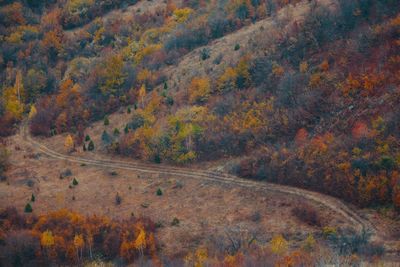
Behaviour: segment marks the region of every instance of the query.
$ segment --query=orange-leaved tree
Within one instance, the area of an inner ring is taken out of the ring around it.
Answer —
[[[192,104],[193,103],[205,102],[208,98],[210,94],[210,82],[208,78],[206,77],[196,77],[194,78],[193,78],[189,87],[189,100]]]

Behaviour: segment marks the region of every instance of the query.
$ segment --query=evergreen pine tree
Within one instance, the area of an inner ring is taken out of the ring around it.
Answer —
[[[109,125],[109,120],[107,116],[104,118],[104,125],[107,126]]]
[[[157,196],[161,196],[163,193],[161,189],[162,188],[158,188],[157,192],[156,193]]]
[[[25,213],[31,213],[33,210],[31,205],[29,204],[31,203],[27,203],[24,210]]]
[[[89,142],[88,149],[89,151],[93,151],[95,147],[94,148],[94,144],[92,140]]]

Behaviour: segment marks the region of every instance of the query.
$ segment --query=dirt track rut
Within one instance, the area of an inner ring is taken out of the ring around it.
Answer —
[[[77,163],[107,168],[130,170],[150,174],[175,176],[185,179],[193,179],[233,186],[238,186],[255,190],[261,190],[267,192],[271,192],[280,193],[293,196],[297,198],[315,203],[331,210],[340,216],[354,227],[358,231],[366,230],[372,234],[372,240],[383,242],[387,253],[394,255],[398,254],[398,246],[397,242],[388,242],[380,236],[375,226],[368,220],[363,218],[354,210],[338,199],[312,191],[281,185],[258,181],[244,179],[227,173],[189,168],[178,167],[128,161],[123,161],[108,159],[91,159],[62,154],[47,147],[43,144],[31,137],[28,131],[27,123],[24,123],[20,131],[23,140],[39,152],[51,158]]]

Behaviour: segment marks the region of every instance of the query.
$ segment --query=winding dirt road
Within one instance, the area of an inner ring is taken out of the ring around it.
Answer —
[[[20,133],[24,141],[39,152],[49,157],[61,160],[83,164],[109,168],[129,170],[145,173],[160,175],[171,175],[187,179],[193,179],[238,186],[268,192],[283,193],[281,194],[291,195],[303,200],[310,201],[327,208],[333,211],[349,223],[358,231],[366,230],[372,234],[372,240],[379,241],[383,241],[387,252],[388,253],[396,255],[398,251],[397,244],[393,246],[393,242],[384,242],[384,240],[371,222],[358,215],[357,212],[346,205],[338,199],[315,192],[297,188],[281,185],[258,181],[249,180],[241,178],[225,173],[212,171],[208,171],[190,168],[180,168],[171,166],[123,161],[108,159],[90,159],[62,154],[47,147],[31,137],[28,131],[27,123],[23,123]]]

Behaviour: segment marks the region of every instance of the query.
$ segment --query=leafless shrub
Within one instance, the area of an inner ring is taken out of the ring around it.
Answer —
[[[307,204],[303,203],[301,203],[292,209],[292,214],[301,221],[311,226],[316,226],[321,227],[323,224],[322,220],[316,210],[311,206]]]

